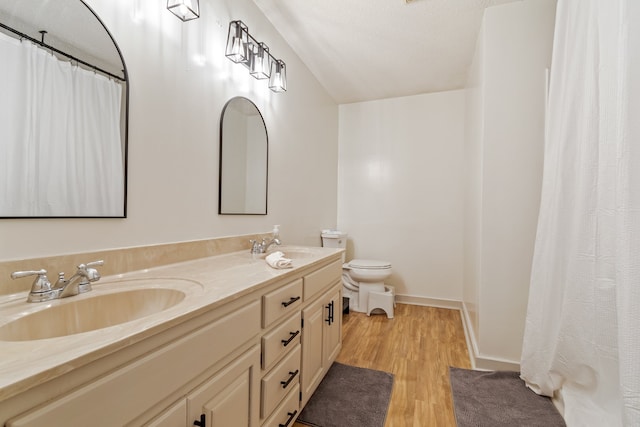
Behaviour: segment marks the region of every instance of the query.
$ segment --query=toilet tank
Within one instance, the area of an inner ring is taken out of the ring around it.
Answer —
[[[347,238],[347,234],[337,230],[330,230],[322,230],[321,236],[322,238],[322,246],[330,248],[346,248]]]

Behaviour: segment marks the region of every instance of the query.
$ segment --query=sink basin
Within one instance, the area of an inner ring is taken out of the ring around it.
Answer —
[[[314,248],[310,248],[290,246],[290,247],[285,246],[283,247],[272,247],[270,251],[265,255],[268,255],[274,252],[279,251],[283,253],[285,258],[291,259],[295,259],[308,258],[313,257],[317,255],[317,251],[314,251]]]
[[[90,293],[55,301],[43,309],[18,318],[0,326],[0,341],[27,341],[66,336],[95,330],[117,325],[160,312],[174,306],[184,300],[186,293],[178,289],[152,287],[119,291],[94,295]]]
[[[316,254],[308,250],[301,248],[299,248],[294,249],[285,249],[283,252],[285,258],[293,259],[308,258],[315,256]]]

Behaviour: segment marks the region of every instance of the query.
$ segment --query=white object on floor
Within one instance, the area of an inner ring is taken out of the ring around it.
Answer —
[[[355,259],[343,265],[343,288],[344,295],[350,297],[350,310],[367,313],[369,305],[369,292],[385,292],[385,285],[384,280],[390,276],[391,272],[391,263],[384,261]]]
[[[395,293],[394,289],[390,289],[389,287],[385,286],[385,290],[381,292],[379,291],[369,291],[368,296],[368,306],[367,315],[370,316],[372,311],[376,309],[381,309],[386,313],[388,318],[394,318],[395,297]]]
[[[267,256],[266,256],[265,260],[270,267],[277,269],[281,269],[292,268],[292,260],[284,257],[284,253],[280,251],[276,251]]]

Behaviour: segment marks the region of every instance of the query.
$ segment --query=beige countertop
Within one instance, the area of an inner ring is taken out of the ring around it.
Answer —
[[[312,247],[286,246],[276,248],[291,256],[293,268],[285,269],[272,269],[263,258],[253,256],[246,251],[225,254],[118,275],[106,276],[94,284],[92,291],[74,297],[39,303],[26,303],[26,293],[9,295],[0,299],[0,326],[42,310],[103,294],[135,289],[160,287],[178,289],[185,294],[185,298],[175,305],[160,312],[110,327],[60,337],[21,341],[0,340],[0,402],[29,389],[154,335],[282,279],[297,276],[332,257],[338,259],[343,249]]]

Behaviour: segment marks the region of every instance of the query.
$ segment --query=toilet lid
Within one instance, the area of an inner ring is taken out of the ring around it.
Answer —
[[[391,268],[391,263],[384,261],[371,260],[355,259],[349,262],[349,266],[353,268],[364,269],[386,269]]]

